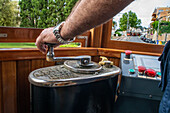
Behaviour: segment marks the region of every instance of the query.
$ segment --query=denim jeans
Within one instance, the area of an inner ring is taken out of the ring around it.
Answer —
[[[170,113],[170,42],[169,40],[167,44],[166,44],[163,52],[159,59],[160,62],[161,60],[161,76],[162,76],[161,80],[160,87],[162,87],[162,91],[164,91],[164,92],[160,105],[159,109],[159,113]]]

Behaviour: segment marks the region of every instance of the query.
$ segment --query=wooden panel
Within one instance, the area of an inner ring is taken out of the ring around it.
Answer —
[[[99,48],[98,49],[98,55],[101,56],[105,56],[109,57],[120,58],[121,53],[124,52],[125,52],[125,50],[113,49]],[[139,54],[146,55],[159,56],[162,54],[160,53],[156,53],[146,52],[132,51],[133,54]]]
[[[111,20],[104,24],[103,25],[102,41],[102,45],[101,46],[102,48],[107,47],[108,44],[111,38],[112,22],[112,18]]]
[[[22,61],[17,61],[17,100],[18,100],[17,104],[18,104],[17,108],[18,113],[30,113],[30,85],[28,79],[29,74],[31,71],[31,61],[29,60],[20,60]]]
[[[92,29],[91,30],[91,45],[90,43],[91,47],[101,47],[102,39],[102,35],[103,25],[101,25]]]
[[[0,61],[13,60],[17,60],[32,59],[45,59],[46,55],[41,53],[38,49],[0,49]],[[97,48],[56,48],[55,51],[56,56],[74,56],[85,55],[96,56],[97,54]]]
[[[123,41],[119,41],[111,40],[111,36],[112,24],[112,20],[109,21],[105,24],[103,26],[102,41],[102,46],[100,47],[105,48],[110,48],[122,50],[129,50],[143,52],[148,52],[161,54],[163,50],[164,46],[165,45],[158,45],[154,44],[142,43],[131,42]]]
[[[99,56],[94,56],[93,58],[92,56],[92,61],[96,62],[97,64],[100,60]]]
[[[0,27],[0,33],[6,33],[7,35],[8,36],[4,38],[0,38],[0,42],[35,42],[36,40],[36,39],[43,29],[29,28],[23,28],[7,27]]]
[[[32,28],[23,28],[7,27],[0,27],[0,33],[4,33],[7,34],[7,37],[4,37],[0,38],[0,42],[35,42],[37,37],[38,37],[41,32],[44,29]],[[85,47],[85,39],[76,39],[75,42],[80,42],[82,43],[82,47]],[[81,36],[88,36],[89,40],[91,35],[90,31],[86,31],[86,32],[80,35]]]
[[[55,64],[55,62],[49,62],[45,60],[43,60],[43,67],[54,66]]]
[[[44,60],[46,55],[43,54],[36,49],[0,49],[0,54],[1,52],[0,56],[0,60],[3,61],[8,60],[6,61],[11,60],[17,60],[32,59],[43,59],[44,57]]]
[[[17,106],[16,93],[16,62],[14,61],[5,61],[3,62],[2,63],[2,77],[3,93],[3,107],[4,113],[17,113],[17,108],[16,104]]]
[[[41,68],[44,66],[44,61],[42,60],[32,60],[31,65],[31,71]]]
[[[144,52],[159,53],[159,54],[162,53],[164,46],[165,45],[158,45],[154,44],[142,43],[129,42],[121,41],[115,41],[112,40],[108,41],[107,45],[103,47],[118,49],[124,50],[128,50],[137,51]]]
[[[3,92],[2,85],[2,62],[0,62],[0,113],[3,113],[3,105],[2,107],[3,103],[3,99],[2,90]]]
[[[114,65],[117,65],[115,66],[120,67],[120,59],[116,58],[115,61]]]

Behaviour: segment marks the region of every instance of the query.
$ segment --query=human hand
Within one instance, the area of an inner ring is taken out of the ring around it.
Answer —
[[[44,54],[46,54],[47,49],[47,45],[45,45],[45,43],[49,43],[56,44],[56,46],[55,47],[60,45],[60,44],[57,40],[54,34],[53,35],[53,31],[54,27],[50,27],[52,28],[47,28],[43,30],[39,36],[37,37],[36,42],[35,44],[40,51]]]

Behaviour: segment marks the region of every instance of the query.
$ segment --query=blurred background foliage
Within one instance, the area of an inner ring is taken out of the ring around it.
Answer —
[[[63,21],[68,17],[71,12],[71,11],[75,4],[78,0],[22,0],[19,2],[20,10],[20,14],[21,20],[20,27],[28,27],[41,28],[45,28],[55,26],[59,23]]]
[[[0,0],[0,26],[19,26],[19,19],[20,21],[19,12],[19,8],[17,4],[19,3],[17,1],[5,0]]]

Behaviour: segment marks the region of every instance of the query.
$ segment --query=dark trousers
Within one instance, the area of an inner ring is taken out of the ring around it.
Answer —
[[[161,80],[160,87],[162,87],[162,91],[164,91],[164,94],[161,101],[159,109],[159,113],[170,113],[170,42],[169,40],[167,44],[166,44],[163,52],[159,59],[160,62],[161,60],[161,77],[162,75]]]

